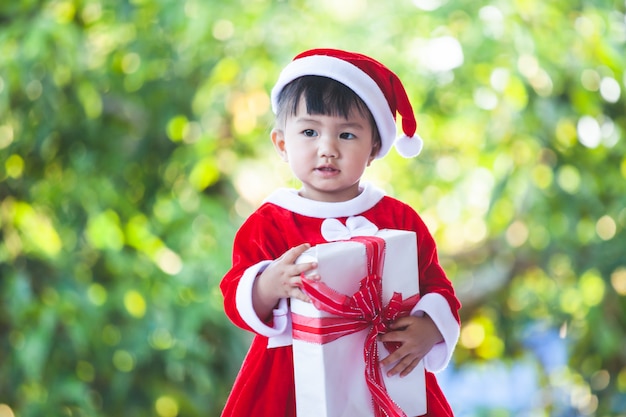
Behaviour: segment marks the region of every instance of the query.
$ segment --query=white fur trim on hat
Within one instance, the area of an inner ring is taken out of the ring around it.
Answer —
[[[300,58],[290,62],[282,71],[277,82],[273,88],[271,94],[272,109],[276,114],[278,97],[283,88],[290,82],[302,76],[311,75],[324,76],[335,80],[345,85],[355,92],[364,102],[370,110],[378,128],[381,138],[381,147],[376,158],[384,157],[395,142],[397,133],[396,122],[383,93],[374,80],[366,73],[356,66],[342,59],[324,55],[313,55]]]
[[[415,134],[411,137],[404,135],[402,135],[396,139],[395,146],[398,153],[402,156],[406,158],[411,158],[417,156],[421,151],[423,147],[423,141],[419,135]]]

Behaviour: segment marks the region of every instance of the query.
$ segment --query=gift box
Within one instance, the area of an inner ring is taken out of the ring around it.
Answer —
[[[390,401],[383,408],[399,407],[402,411],[388,415],[420,416],[426,413],[425,375],[422,361],[409,375],[402,378],[398,375],[387,377],[386,373],[393,365],[380,370],[379,360],[387,356],[390,351],[379,341],[374,341],[378,356],[370,359],[364,346],[376,336],[371,324],[360,324],[361,330],[345,332],[346,321],[335,314],[319,309],[313,304],[291,298],[291,310],[294,329],[293,340],[293,350],[297,416],[302,417],[332,417],[377,416],[375,400],[378,390]],[[408,315],[419,296],[416,237],[414,232],[394,230],[382,230],[375,233],[378,243],[356,239],[321,244],[311,248],[298,258],[297,263],[318,262],[317,272],[321,277],[321,287],[330,287],[329,297],[344,297],[362,293],[364,278],[373,274],[369,269],[377,255],[369,252],[371,245],[378,247],[384,257],[378,294],[384,307],[390,306],[392,298],[397,302],[400,296],[404,304],[404,315]],[[377,373],[382,382],[372,388],[366,374]],[[366,365],[371,362],[369,370]]]

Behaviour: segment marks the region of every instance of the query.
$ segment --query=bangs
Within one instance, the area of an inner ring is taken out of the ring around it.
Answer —
[[[308,114],[313,115],[339,116],[347,119],[351,111],[356,109],[364,116],[372,120],[372,116],[366,105],[360,97],[349,88],[343,84],[327,77],[315,76],[303,76],[288,84],[281,92],[278,98],[278,105],[282,112],[288,112],[292,116],[296,115],[301,98],[304,100]]]

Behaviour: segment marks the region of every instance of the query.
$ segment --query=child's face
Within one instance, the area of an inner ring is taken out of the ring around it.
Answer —
[[[304,100],[300,100],[296,115],[287,116],[283,126],[272,131],[272,140],[281,157],[288,162],[295,175],[304,185],[300,196],[314,200],[330,202],[347,201],[359,195],[359,181],[366,167],[370,165],[375,155],[372,126],[368,118],[355,109],[351,111],[347,119],[340,116],[316,115],[308,114]]]

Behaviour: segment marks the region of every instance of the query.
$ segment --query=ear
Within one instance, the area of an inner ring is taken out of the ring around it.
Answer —
[[[284,132],[279,129],[273,129],[271,132],[271,139],[275,149],[280,156],[284,160],[282,161],[288,162],[288,157],[285,144]]]
[[[372,150],[370,156],[368,159],[367,167],[368,166],[369,168],[370,165],[374,160],[378,154],[380,150],[380,144],[377,142],[373,145]]]

